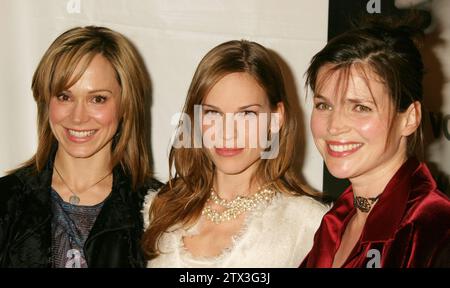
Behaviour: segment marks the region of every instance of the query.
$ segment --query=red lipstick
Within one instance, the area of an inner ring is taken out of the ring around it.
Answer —
[[[225,157],[231,157],[239,154],[245,149],[243,148],[215,148],[215,152],[219,155]]]

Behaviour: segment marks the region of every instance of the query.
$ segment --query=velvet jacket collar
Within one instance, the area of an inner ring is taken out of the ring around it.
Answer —
[[[408,209],[408,205],[416,200],[420,197],[424,197],[424,191],[431,191],[436,190],[436,185],[428,168],[417,160],[413,158],[406,161],[396,173],[387,185],[367,219],[359,240],[343,265],[343,268],[350,261],[361,253],[362,246],[369,243],[386,242],[394,237]],[[339,246],[344,231],[349,221],[356,212],[356,209],[353,204],[353,193],[352,186],[349,186],[338,199],[331,210],[324,216],[322,223],[315,237],[315,244],[302,266],[305,267],[331,267],[337,250]]]

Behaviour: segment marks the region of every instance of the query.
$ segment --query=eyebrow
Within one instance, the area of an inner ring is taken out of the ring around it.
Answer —
[[[87,92],[89,93],[87,94],[91,94],[101,92],[108,92],[112,94],[114,93],[111,90],[107,89],[95,89]],[[69,89],[67,89],[60,92],[68,92],[72,93],[73,92]]]
[[[96,89],[92,90],[88,92],[89,94],[101,92],[108,92],[112,94],[113,92],[111,90],[107,89]]]
[[[239,107],[238,110],[241,110],[246,109],[253,106],[262,107],[262,105],[260,104],[249,104],[251,105],[247,105]],[[203,106],[207,106],[217,110],[222,110],[218,107],[213,105],[207,104],[203,104]]]
[[[361,99],[351,98],[347,98],[346,101],[351,103],[356,104],[367,102],[369,103],[373,103],[375,102],[370,99]]]
[[[329,99],[319,94],[315,94],[314,97],[316,99],[327,100]]]
[[[365,99],[351,98],[347,98],[346,97],[345,102],[349,102],[354,104],[358,104],[366,102],[374,104],[374,101],[370,99]],[[325,97],[319,94],[315,95],[314,96],[315,100],[316,99],[328,101],[328,98]]]

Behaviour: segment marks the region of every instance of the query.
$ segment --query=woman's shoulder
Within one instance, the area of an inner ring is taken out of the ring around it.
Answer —
[[[30,168],[20,168],[13,173],[0,178],[0,212],[4,212],[7,207],[12,207],[10,203],[22,197],[20,196],[30,189],[26,189],[26,178],[31,177],[31,173]]]
[[[7,175],[0,178],[0,199],[6,198],[8,194],[15,193],[19,190],[21,191],[26,184],[33,184],[33,180],[38,177],[38,173],[33,166],[28,166],[26,167],[22,167]]]
[[[5,203],[5,201],[7,201],[19,191],[22,190],[23,182],[14,174],[9,174],[11,175],[7,175],[0,178],[0,203]]]
[[[18,173],[12,173],[14,174],[9,174],[0,178],[0,187],[1,191],[2,191],[11,187],[13,187],[19,184],[23,184],[22,183],[16,174]]]
[[[149,225],[150,220],[149,217],[150,214],[149,213],[150,208],[153,201],[160,189],[160,188],[155,189],[151,188],[153,189],[148,189],[147,194],[144,198],[144,201],[142,210],[142,214],[144,222],[144,228],[146,229]]]
[[[150,178],[146,183],[146,187],[150,193],[152,190],[153,192],[159,190],[163,185],[164,184],[155,178]]]
[[[139,205],[143,205],[144,200],[145,202],[145,197],[150,193],[159,190],[162,185],[163,185],[160,181],[155,178],[150,178],[146,180],[144,184],[138,187],[132,194],[136,194],[137,196],[138,201]]]
[[[436,189],[423,193],[422,197],[417,197],[408,203],[406,216],[408,217],[411,222],[419,222],[424,225],[427,225],[439,223],[445,223],[446,225],[450,225],[450,201],[447,195]]]
[[[297,196],[280,193],[276,200],[274,207],[274,213],[280,214],[276,216],[291,222],[295,222],[299,225],[304,225],[308,226],[308,223],[311,223],[315,228],[322,218],[330,208],[330,207],[315,199],[309,196],[305,195],[301,195]]]
[[[281,197],[284,208],[285,209],[291,210],[296,213],[306,214],[311,215],[320,215],[321,218],[330,208],[330,206],[310,196],[306,195],[293,195],[281,194]]]

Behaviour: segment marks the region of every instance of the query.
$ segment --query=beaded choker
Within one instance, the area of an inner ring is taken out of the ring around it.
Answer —
[[[211,205],[206,205],[203,210],[202,213],[207,219],[217,224],[235,219],[240,215],[245,212],[251,211],[257,208],[260,204],[264,204],[269,203],[275,194],[275,190],[269,188],[268,185],[266,185],[261,188],[253,195],[249,197],[239,196],[232,200],[228,201],[219,197],[212,187],[211,192],[208,202],[211,201],[227,209],[223,210],[225,211],[220,212],[212,208]]]
[[[367,198],[359,196],[354,196],[354,200],[353,202],[355,207],[361,211],[365,213],[369,212],[373,204],[377,201],[381,194],[378,195],[378,196],[370,198]]]

